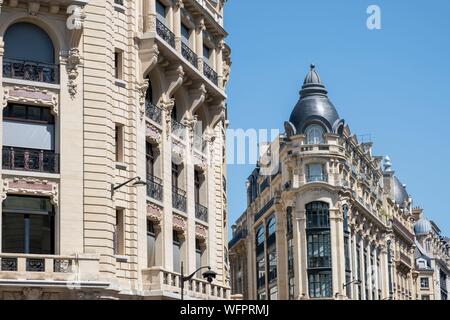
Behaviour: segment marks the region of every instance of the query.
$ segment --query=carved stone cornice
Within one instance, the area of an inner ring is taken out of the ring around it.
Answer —
[[[186,218],[176,214],[174,214],[173,217],[173,229],[183,235],[185,234],[187,226],[187,222]]]
[[[146,137],[147,139],[150,143],[158,148],[159,148],[162,141],[162,135],[160,129],[148,122],[146,124]]]
[[[155,204],[151,203],[152,202],[147,202],[147,216],[149,220],[157,224],[161,224],[163,217],[163,209]]]
[[[199,224],[196,224],[195,227],[195,235],[196,239],[203,241],[205,241],[207,240],[207,236],[208,232],[207,228]]]
[[[161,57],[159,51],[158,47],[156,43],[150,43],[146,41],[141,43],[141,47],[139,49],[139,55],[141,62],[141,75],[147,76],[153,69],[158,63],[164,61],[163,59],[158,59]],[[155,26],[153,29],[157,28]]]
[[[15,86],[11,88],[4,88],[2,106],[3,108],[7,106],[8,102],[17,103],[23,103],[27,104],[43,106],[47,106],[51,108],[51,112],[55,115],[58,115],[59,111],[58,104],[58,99],[57,95],[52,93],[47,90],[29,86],[19,87],[21,86]]]

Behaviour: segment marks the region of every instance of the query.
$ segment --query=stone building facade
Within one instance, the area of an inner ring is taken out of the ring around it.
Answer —
[[[312,66],[304,81],[299,100],[285,126],[285,132],[274,141],[247,181],[248,207],[232,226],[233,237],[229,244],[232,277],[232,293],[245,299],[293,299],[316,299],[411,300],[420,297],[417,288],[418,274],[415,268],[415,236],[413,230],[414,218],[411,198],[408,194],[405,187],[396,176],[388,157],[383,158],[372,154],[372,143],[356,136],[339,116],[314,66]]]
[[[7,0],[0,0],[0,97],[3,107],[1,140],[3,150],[1,172],[2,212],[0,216],[0,299],[59,299],[63,298],[144,299],[178,299],[180,295],[180,273],[182,264],[186,275],[203,266],[209,266],[218,274],[211,285],[199,274],[186,284],[185,297],[192,299],[227,299],[230,293],[228,276],[227,241],[226,173],[224,152],[226,120],[226,87],[230,68],[230,49],[224,41],[227,35],[223,27],[223,0]]]

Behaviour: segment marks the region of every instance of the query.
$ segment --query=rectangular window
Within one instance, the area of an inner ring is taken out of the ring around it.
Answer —
[[[115,158],[116,162],[124,162],[124,128],[121,124],[116,124],[115,129]]]
[[[420,285],[421,289],[428,289],[429,287],[429,278],[425,277],[421,277],[420,280]]]
[[[147,175],[151,176],[152,177],[155,175],[154,170],[155,160],[153,146],[149,143],[147,141],[146,146],[146,167]]]
[[[200,189],[201,185],[200,180],[200,174],[196,169],[194,172],[194,196],[195,202],[196,204],[200,204]]]
[[[154,228],[154,224],[153,222],[148,220],[147,223],[147,265],[148,267],[152,267],[156,265],[155,262],[155,252],[156,240],[156,236]]]
[[[156,1],[156,9],[157,19],[164,23],[165,23],[166,17],[166,8],[160,1]]]
[[[310,164],[306,166],[308,171],[307,174],[307,181],[309,182],[324,181],[325,179],[323,172],[324,172],[324,169],[322,164]]]
[[[295,297],[295,279],[294,277],[290,277],[289,280],[289,300],[296,300]]]
[[[331,260],[330,235],[329,231],[323,231],[325,232],[309,234],[307,236],[308,264],[308,268],[331,268]]]
[[[115,78],[121,80],[123,80],[123,51],[118,49],[116,49],[114,55],[114,70]]]
[[[277,260],[276,247],[274,246],[268,249],[268,279],[269,283],[276,281],[277,277]]]
[[[278,300],[278,293],[277,286],[273,286],[275,287],[270,288],[269,292],[270,294],[270,300]]]
[[[265,261],[264,256],[261,256],[257,257],[257,287],[258,289],[263,288],[265,288]]]
[[[178,188],[179,169],[179,166],[173,163],[172,164],[172,185],[174,188]]]
[[[42,254],[55,254],[54,244],[55,234],[54,208],[48,198],[8,195],[2,204],[3,210],[2,219],[2,252],[7,253]]]
[[[181,271],[181,242],[179,238],[178,233],[175,231],[173,231],[173,271],[177,273],[180,273]]]
[[[197,238],[195,242],[196,246],[196,269],[199,269],[202,265],[202,253],[201,244],[199,240]],[[197,278],[201,278],[202,274],[202,271],[199,271],[197,274]]]
[[[204,59],[208,64],[210,61],[211,49],[208,47],[204,45],[203,48],[203,53]]]
[[[190,31],[188,27],[187,27],[183,24],[181,24],[181,41],[188,46],[190,45],[190,40],[189,42],[190,36]]]
[[[124,210],[122,209],[116,209],[116,221],[114,233],[114,254],[117,255],[124,255],[125,253],[125,223]]]
[[[332,297],[332,280],[330,272],[309,272],[309,294],[311,298],[317,298]]]
[[[49,108],[44,108],[13,104],[9,104],[3,111],[3,146],[43,150],[55,150],[55,119]]]

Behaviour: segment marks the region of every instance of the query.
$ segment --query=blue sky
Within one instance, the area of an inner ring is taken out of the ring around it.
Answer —
[[[450,125],[450,1],[446,0],[394,0],[349,0],[345,1],[327,0],[286,0],[282,2],[263,0],[228,0],[225,10],[225,26],[230,35],[227,40],[232,49],[232,71],[228,91],[230,128],[277,128],[282,129],[298,99],[298,93],[310,63],[314,63],[341,118],[345,119],[354,134],[372,134],[375,155],[389,155],[397,175],[413,197],[415,206],[423,207],[427,217],[436,222],[444,234],[450,235],[450,208],[447,204],[450,194],[448,183],[450,179]],[[245,182],[254,165],[228,165],[228,190],[230,226],[246,207]],[[373,3],[381,8],[382,30],[370,30],[366,27],[367,7]]]

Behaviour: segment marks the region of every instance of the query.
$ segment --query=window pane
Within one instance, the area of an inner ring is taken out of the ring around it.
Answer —
[[[24,241],[25,237],[24,226],[24,216],[20,214],[15,214],[3,213],[2,230],[2,252],[7,253],[25,253],[24,251],[25,245]]]
[[[190,31],[189,30],[183,23],[181,26],[181,39],[185,44],[189,46]]]
[[[53,227],[53,216],[47,215],[29,215],[29,249],[31,254],[54,254],[53,243]]]
[[[165,22],[166,11],[165,7],[160,1],[156,1],[156,9],[157,17],[160,21]]]

